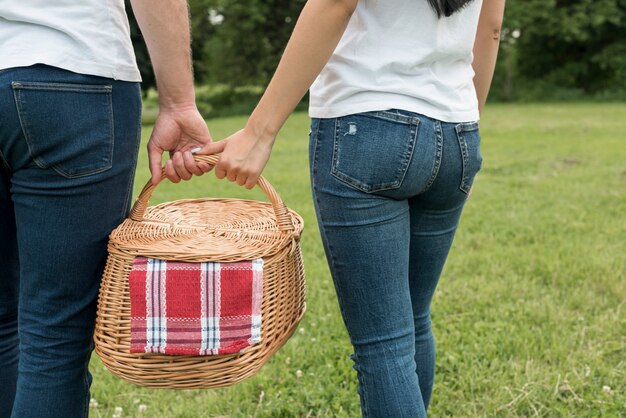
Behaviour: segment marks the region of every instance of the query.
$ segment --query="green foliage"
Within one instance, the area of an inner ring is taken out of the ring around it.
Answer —
[[[490,98],[497,100],[577,100],[583,98],[626,100],[626,0],[507,0],[500,52]],[[189,0],[192,29],[192,46],[196,83],[215,85],[214,89],[222,90],[226,85],[233,99],[242,93],[236,90],[250,86],[265,87],[276,68],[305,0]],[[154,86],[154,77],[147,53],[136,23],[131,18],[131,33],[146,91]],[[241,111],[251,110],[251,98],[244,94]],[[212,113],[230,99],[225,98],[210,104]]]
[[[265,86],[273,74],[305,1],[301,0],[213,0],[210,9],[215,21],[213,36],[201,47],[206,58],[203,68],[205,79],[215,83],[225,83],[231,86],[239,86],[252,85]]]
[[[626,0],[508,0],[506,8],[501,50],[492,91],[492,98],[508,100],[520,99],[525,100],[574,100],[587,97],[626,99]]]
[[[254,105],[252,98],[258,99],[260,95],[252,92],[267,84],[274,72],[301,10],[306,0],[189,0],[189,6],[192,31],[192,49],[195,83],[216,85],[208,89],[212,92],[201,92],[200,105],[208,116],[218,116],[251,111]],[[148,53],[128,0],[126,0],[131,28],[131,37],[143,80],[142,87],[145,92],[156,87],[153,72]]]
[[[560,105],[488,105],[481,119],[483,167],[476,181],[474,194],[468,203],[433,303],[433,326],[438,348],[436,381],[429,417],[574,417],[587,418],[623,416],[626,397],[626,347],[624,305],[626,298],[626,251],[624,214],[626,210],[626,150],[622,136],[626,128],[626,104],[574,104]],[[343,326],[315,220],[308,179],[307,146],[308,118],[301,112],[292,116],[279,136],[265,174],[288,206],[303,216],[305,223],[302,245],[308,284],[308,310],[297,332],[257,375],[229,389],[181,391],[137,388],[110,375],[95,355],[90,365],[94,378],[91,395],[99,405],[91,410],[92,418],[111,417],[118,406],[124,409],[116,416],[173,418],[244,417],[360,417],[355,375],[349,356],[351,349]],[[248,191],[209,175],[176,184],[162,183],[154,192],[151,204],[185,198],[208,197],[232,197],[267,200],[258,189]],[[243,127],[245,117],[215,119],[208,123],[215,138],[221,138]],[[145,150],[142,146],[135,187],[136,194],[149,178]],[[151,131],[144,128],[144,141]],[[139,413],[142,404],[148,409]]]
[[[205,118],[212,118],[236,115],[249,115],[253,110],[259,101],[264,91],[263,88],[255,86],[248,86],[234,87],[225,84],[196,86],[196,95],[197,105],[200,112]],[[297,106],[296,110],[306,110],[307,104],[305,99]]]
[[[618,0],[576,0],[565,2],[555,2],[537,1],[526,7],[526,13],[535,15],[533,21],[525,27],[519,41],[519,58],[518,65],[521,74],[534,79],[543,79],[564,87],[580,88],[587,93],[591,93],[612,88],[626,89],[626,78],[619,76],[620,62],[623,66],[625,58],[618,53],[625,50],[624,39],[626,39],[626,2]]]
[[[245,87],[231,87],[227,85],[211,85],[209,86],[200,86],[196,88],[196,97],[198,108],[201,114],[206,118],[211,118],[223,116],[250,114],[258,102],[263,92],[262,88],[253,86]]]
[[[206,66],[216,57],[208,56],[204,47],[215,35],[215,27],[211,20],[211,14],[210,12],[213,8],[215,0],[192,0],[188,2],[189,6],[192,42],[192,55],[195,81],[199,84],[211,81],[207,76],[210,70]]]
[[[156,82],[154,72],[150,61],[149,54],[138,24],[134,15],[131,5],[130,0],[125,0],[125,5],[129,20],[131,39],[138,66],[142,79],[142,91],[145,96],[149,89],[156,87]]]

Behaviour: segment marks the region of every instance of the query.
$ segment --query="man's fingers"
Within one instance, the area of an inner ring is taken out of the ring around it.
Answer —
[[[194,175],[199,176],[201,176],[205,172],[199,167],[198,162],[196,162],[191,152],[187,151],[185,151],[182,155],[185,168]]]
[[[159,183],[161,179],[162,169],[162,151],[157,148],[152,146],[149,143],[148,148],[149,166],[152,178],[152,184],[155,185]]]
[[[173,167],[179,177],[184,180],[188,180],[192,177],[192,173],[188,170],[186,166],[181,152],[175,152],[172,156],[171,160],[173,164]]]
[[[166,161],[165,168],[165,174],[168,179],[174,183],[177,183],[181,181],[181,179],[176,172],[174,168],[174,166],[172,161],[171,159]]]

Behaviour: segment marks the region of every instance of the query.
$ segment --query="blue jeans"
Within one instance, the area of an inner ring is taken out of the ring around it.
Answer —
[[[362,113],[333,119],[313,119],[309,149],[312,187],[321,235],[343,318],[353,346],[362,412],[364,417],[425,417],[434,381],[435,349],[430,316],[431,301],[454,236],[467,195],[482,161],[479,148],[478,123],[446,123],[405,111],[392,110]]]
[[[0,406],[0,418],[87,417],[91,377],[88,372],[98,289],[107,253],[107,236],[126,216],[129,208],[140,137],[141,98],[138,84],[82,75],[43,65],[0,70]]]

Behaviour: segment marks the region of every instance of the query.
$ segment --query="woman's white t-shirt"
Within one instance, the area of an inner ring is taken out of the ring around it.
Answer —
[[[99,76],[126,81],[141,81],[130,37],[129,25],[122,0],[0,0],[0,69],[45,64],[79,73]]]
[[[332,118],[356,113],[397,108],[418,113],[447,122],[459,122],[479,120],[478,105],[473,81],[472,52],[482,0],[475,0],[449,17],[439,18],[426,0],[360,0],[343,36],[329,61],[310,89],[310,116],[317,118]]]

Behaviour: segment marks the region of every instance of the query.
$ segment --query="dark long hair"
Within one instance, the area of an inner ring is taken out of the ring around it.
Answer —
[[[428,0],[429,3],[433,8],[439,17],[444,16],[448,17],[472,1],[473,0]]]

